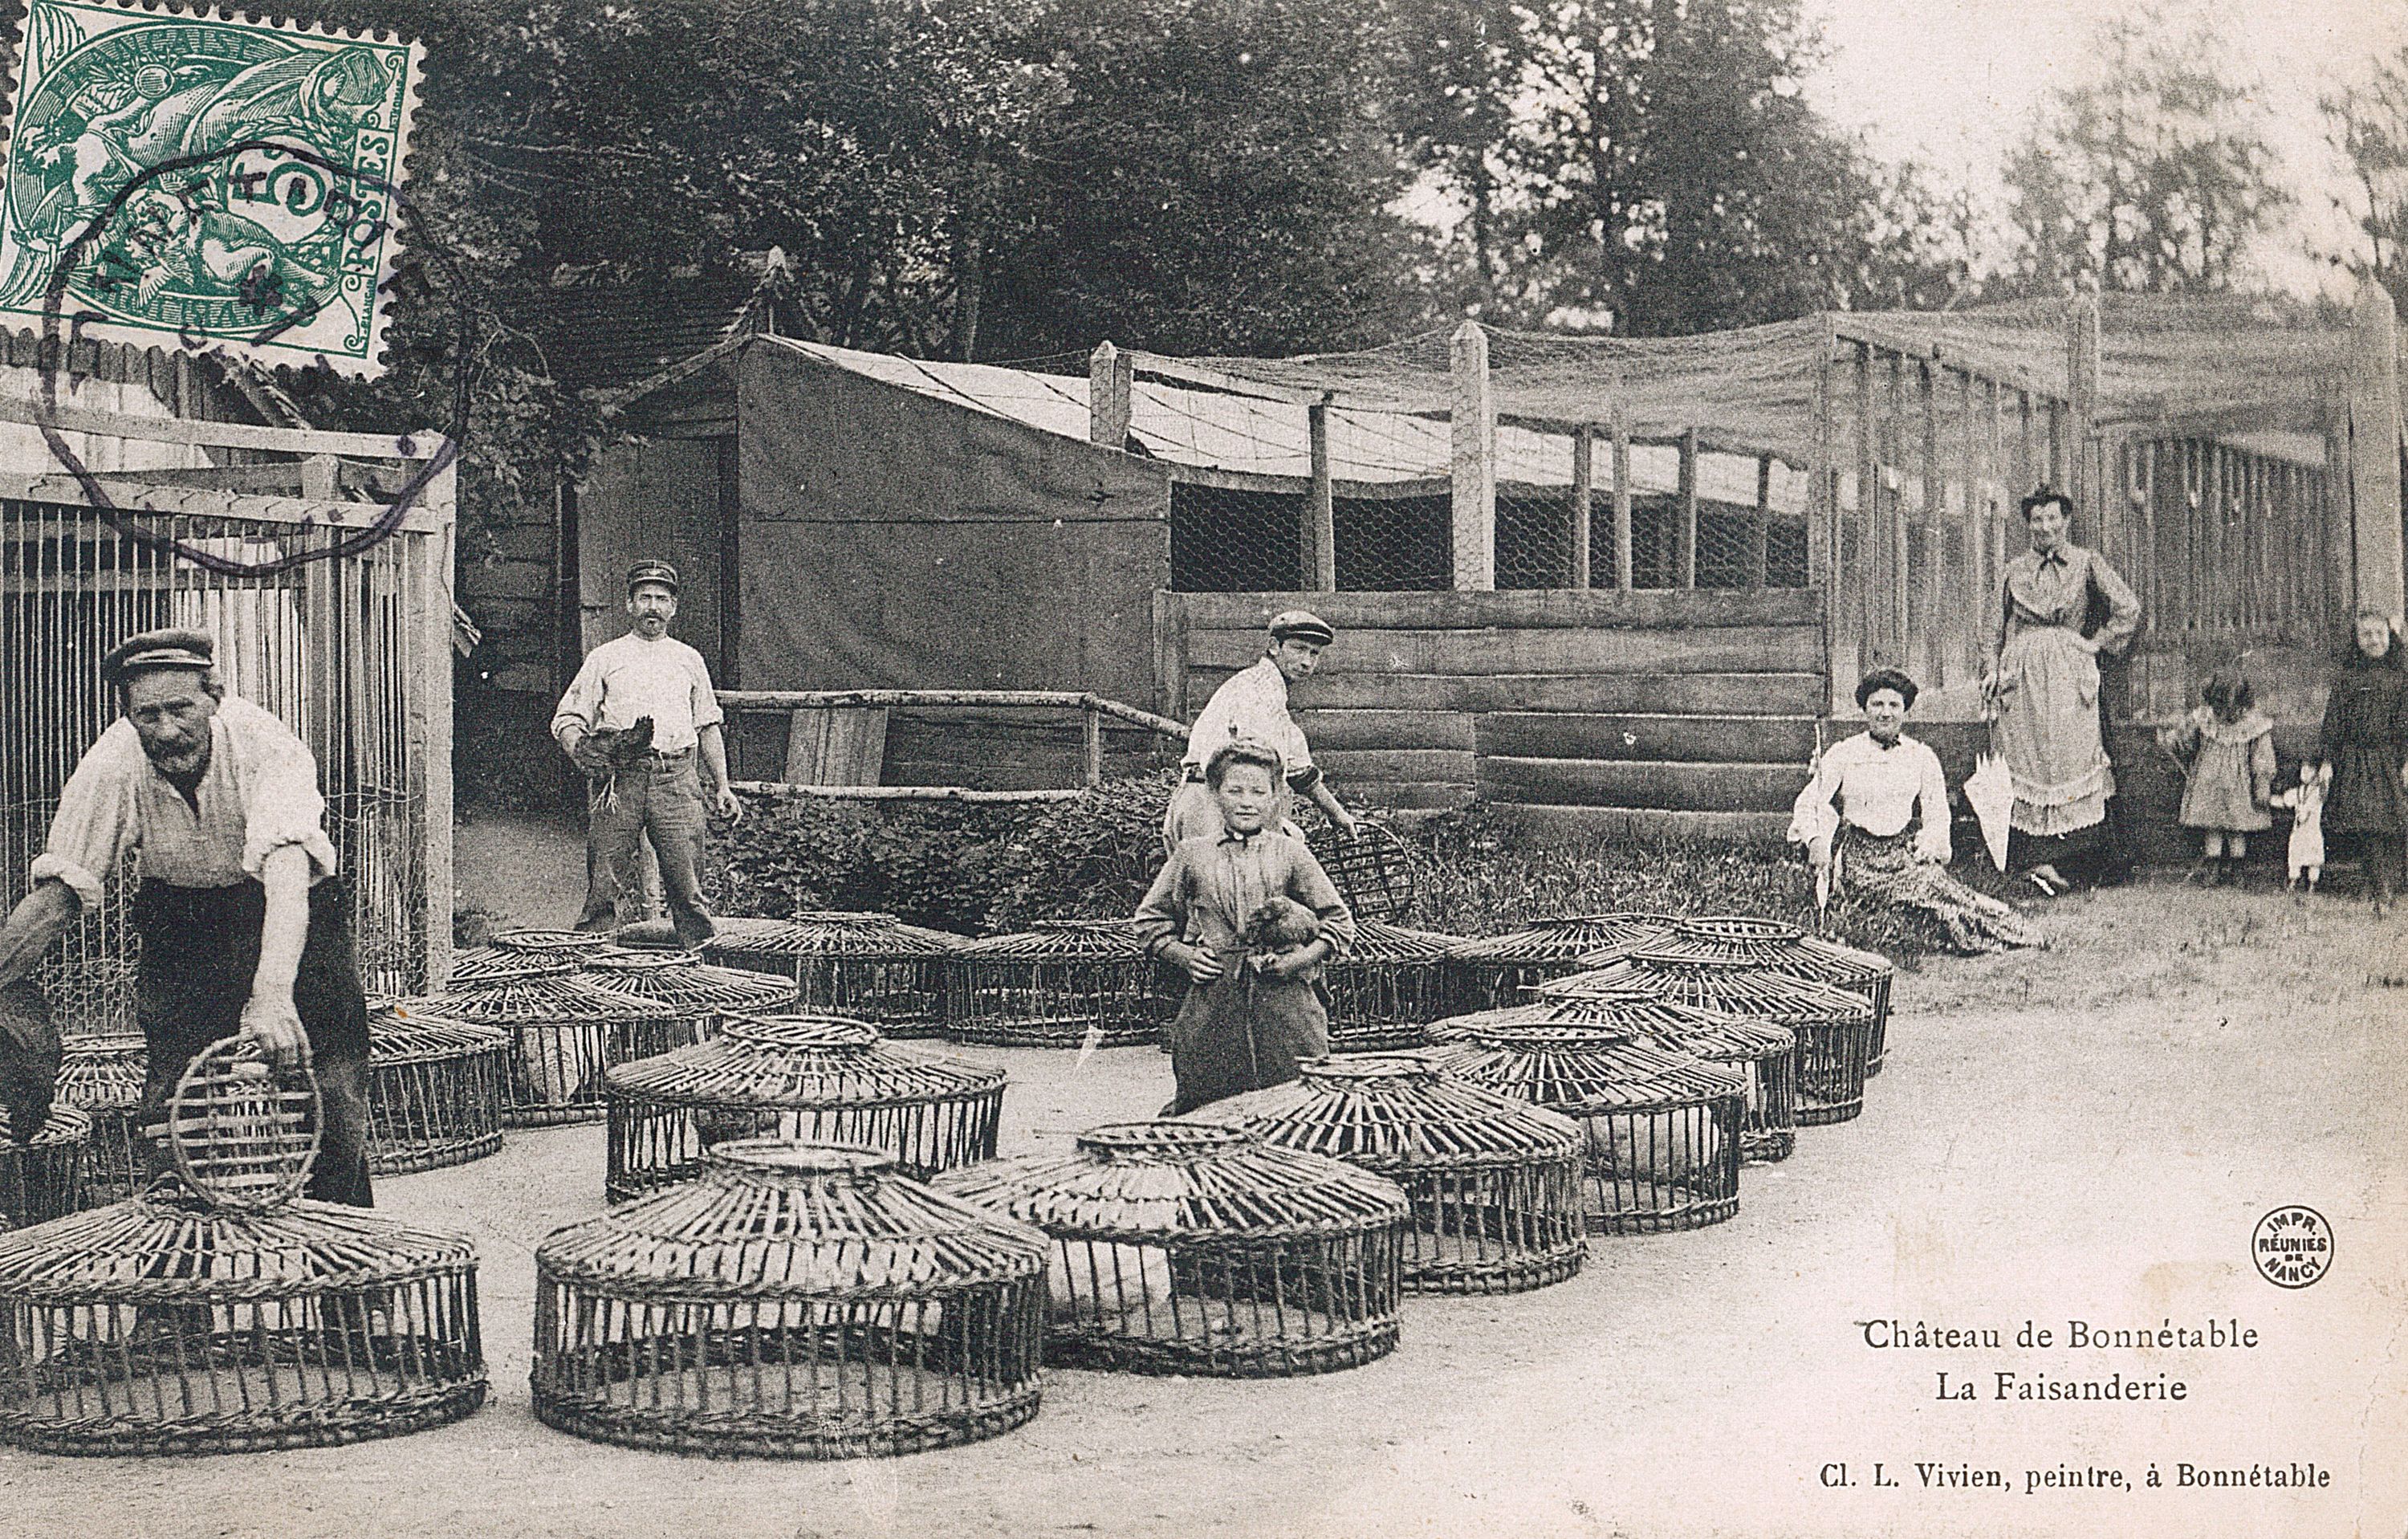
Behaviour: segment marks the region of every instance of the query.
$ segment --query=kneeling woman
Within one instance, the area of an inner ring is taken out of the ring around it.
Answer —
[[[1354,941],[1354,921],[1326,873],[1303,841],[1266,827],[1273,814],[1283,768],[1277,752],[1258,743],[1238,741],[1217,750],[1207,764],[1206,778],[1221,810],[1222,833],[1184,840],[1173,849],[1135,915],[1139,936],[1152,955],[1172,961],[1187,973],[1192,985],[1169,1032],[1178,1095],[1171,1110],[1181,1115],[1234,1094],[1296,1079],[1297,1061],[1327,1054],[1326,1013],[1319,986],[1323,961],[1344,954]],[[1249,952],[1249,924],[1273,898],[1293,900],[1319,921],[1316,939],[1268,953]]]
[[[1864,676],[1855,694],[1869,729],[1828,749],[1795,806],[1787,838],[1804,845],[1814,869],[1830,870],[1833,889],[1928,913],[1941,922],[1956,950],[1970,953],[2046,944],[2045,937],[2003,902],[1976,892],[1945,870],[1951,856],[1950,815],[1945,781],[1939,759],[1928,746],[1903,735],[1903,722],[1919,691],[1911,678],[1892,669],[1878,669]]]

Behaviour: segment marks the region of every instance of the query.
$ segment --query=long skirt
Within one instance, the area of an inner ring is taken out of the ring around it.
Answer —
[[[2004,690],[1996,738],[2014,782],[2013,828],[2031,835],[2061,835],[2100,824],[2115,789],[2114,772],[2104,748],[2100,708],[2100,670],[2096,657],[2086,652],[2074,631],[2061,626],[2036,626],[2020,631],[2006,643],[1999,672]]]
[[[133,904],[133,919],[141,942],[136,1010],[149,1052],[144,1103],[146,1126],[158,1123],[183,1071],[201,1051],[237,1031],[260,956],[265,892],[255,880],[222,888],[188,888],[145,880]],[[308,1037],[321,1100],[320,1149],[306,1187],[306,1196],[362,1208],[372,1205],[367,1158],[367,1014],[350,928],[348,894],[339,881],[320,881],[310,891],[308,928],[294,987],[294,1002]],[[152,1149],[153,1173],[168,1168],[165,1150]]]
[[[2001,900],[1979,893],[1936,864],[1915,856],[1914,826],[1892,836],[1876,835],[1850,824],[1841,833],[1839,870],[1844,890],[1900,907],[1922,910],[1937,918],[1947,933],[1953,950],[1971,954],[2048,945],[2047,936]]]
[[[1251,975],[1242,967],[1243,953],[1223,954],[1224,976],[1210,984],[1192,985],[1169,1030],[1176,1089],[1175,1114],[1182,1115],[1233,1095],[1297,1079],[1299,1061],[1326,1056],[1328,1050],[1326,1010],[1317,984],[1300,979],[1272,981]]]

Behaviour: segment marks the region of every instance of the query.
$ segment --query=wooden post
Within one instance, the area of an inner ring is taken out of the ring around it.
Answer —
[[[1476,322],[1465,320],[1450,338],[1450,364],[1453,385],[1451,414],[1453,588],[1458,591],[1491,591],[1495,588],[1496,455],[1496,422],[1485,332]]]
[[[2396,312],[2384,286],[2370,279],[2361,284],[2353,314],[2353,343],[2345,424],[2349,475],[2350,542],[2353,552],[2352,603],[2398,618],[2402,614],[2403,597],[2402,493],[2399,458],[2402,424]]]
[[[406,589],[417,597],[419,635],[414,639],[418,677],[409,697],[407,744],[423,808],[423,923],[426,941],[425,991],[438,992],[447,977],[452,955],[454,891],[453,723],[452,621],[457,485],[456,459],[428,479],[425,505],[441,515],[440,531],[413,537],[408,554],[414,568]]]
[[[1594,427],[1584,424],[1575,429],[1572,439],[1571,544],[1570,583],[1575,590],[1592,587],[1592,541],[1594,478]]]
[[[1327,413],[1329,405],[1326,399],[1307,407],[1311,481],[1305,503],[1305,525],[1302,542],[1307,590],[1321,593],[1335,592],[1337,583],[1333,499],[1330,474]]]
[[[1634,584],[1630,442],[1627,412],[1618,403],[1611,424],[1615,587],[1618,592],[1630,593]]]
[[[1834,390],[1837,340],[1827,320],[1819,337],[1813,389],[1807,511],[1807,579],[1810,588],[1819,591],[1822,620],[1822,668],[1827,683],[1819,714],[1831,714],[1838,694],[1835,640],[1845,576],[1836,559],[1839,530],[1839,483]]]
[[[1944,516],[1945,477],[1941,465],[1938,365],[1928,356],[1917,364],[1922,422],[1920,452],[1920,530],[1923,539],[1923,560],[1915,562],[1912,531],[1900,541],[1906,577],[1907,655],[1927,681],[1942,683],[1942,644],[1938,632],[1944,624],[1953,630],[1955,619],[1943,621],[1939,611],[1942,545],[1940,529]]]
[[[1743,585],[1750,589],[1760,590],[1767,586],[1769,561],[1769,533],[1773,460],[1771,454],[1758,454],[1757,459],[1756,495],[1754,512],[1750,524]]]
[[[1084,784],[1090,787],[1101,784],[1103,775],[1103,742],[1100,713],[1090,706],[1082,711]]]
[[[1884,663],[1880,591],[1887,580],[1883,561],[1881,466],[1876,426],[1875,365],[1872,347],[1861,342],[1856,344],[1855,371],[1856,413],[1855,431],[1857,546],[1851,574],[1857,622],[1856,667],[1860,670]]]
[[[1090,407],[1090,442],[1117,451],[1125,447],[1131,421],[1135,361],[1109,341],[1100,342],[1091,354],[1089,386]]]
[[[2088,543],[2100,539],[2101,511],[2090,460],[2100,380],[2100,296],[2093,291],[2077,296],[2071,303],[2067,323],[2069,392],[2060,450],[2065,489],[2071,498],[2077,520],[2086,522],[2090,527],[2076,526],[2075,537]]]
[[[1700,439],[1698,429],[1692,425],[1684,431],[1679,443],[1679,511],[1674,583],[1681,589],[1694,589],[1697,585],[1698,486]]]

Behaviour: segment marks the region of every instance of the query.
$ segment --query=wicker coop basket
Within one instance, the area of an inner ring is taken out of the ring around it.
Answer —
[[[823,1016],[737,1017],[715,1039],[613,1069],[608,1075],[609,1129],[605,1192],[615,1202],[697,1175],[714,1144],[733,1140],[767,1138],[853,1143],[885,1150],[912,1180],[995,1156],[1006,1081],[1004,1071],[924,1047],[888,1045],[867,1024]]]
[[[1872,1028],[1866,1071],[1869,1077],[1882,1072],[1895,967],[1879,955],[1809,935],[1796,926],[1753,916],[1725,915],[1679,919],[1671,938],[1647,943],[1652,955],[1690,958],[1702,963],[1742,963],[1818,982],[1865,996],[1872,1007]],[[1592,966],[1609,958],[1592,957]]]
[[[89,1114],[63,1100],[54,1101],[40,1130],[26,1143],[17,1141],[8,1113],[0,1110],[0,1228],[40,1224],[84,1207],[84,1173],[88,1144],[94,1126]]]
[[[508,1028],[446,1018],[437,1002],[408,1000],[380,1002],[370,1009],[369,1167],[374,1175],[398,1175],[464,1164],[497,1152],[502,1145],[502,1116],[513,1043]]]
[[[1044,1235],[893,1174],[891,1156],[863,1147],[742,1140],[716,1147],[700,1177],[554,1233],[538,1247],[532,1388],[537,1416],[560,1431],[628,1446],[718,1455],[837,1458],[915,1452],[995,1436],[1025,1422],[1038,1411],[1048,1248]]]
[[[1408,1201],[1393,1183],[1337,1160],[1271,1144],[1237,1129],[1197,1122],[1156,1121],[1105,1126],[1082,1134],[1074,1146],[972,1166],[939,1179],[940,1188],[1042,1228],[1054,1240],[1047,1356],[1056,1363],[1155,1373],[1255,1377],[1326,1373],[1377,1359],[1396,1347]]]
[[[1766,1021],[1679,1003],[1647,994],[1545,1000],[1433,1023],[1433,1035],[1446,1041],[1464,1040],[1484,1028],[1554,1026],[1601,1028],[1618,1033],[1633,1032],[1669,1049],[1737,1069],[1747,1077],[1747,1099],[1741,1137],[1742,1162],[1773,1162],[1787,1158],[1795,1151],[1799,1038],[1789,1028]]]
[[[1411,1291],[1503,1294],[1566,1280],[1578,1271],[1585,1254],[1581,1196],[1581,1128],[1563,1116],[1440,1073],[1427,1058],[1415,1055],[1366,1055],[1303,1064],[1297,1081],[1216,1101],[1185,1119],[1236,1126],[1273,1143],[1340,1159],[1398,1183],[1412,1202],[1412,1217],[1403,1235],[1402,1285]]]
[[[663,1053],[695,1039],[691,1019],[661,1016],[655,1007],[586,981],[567,960],[545,960],[538,970],[489,981],[460,983],[424,1006],[453,1021],[509,1028],[512,1038],[503,1116],[505,1127],[544,1126],[595,1120],[604,1115],[603,1075],[611,1065]]]
[[[755,971],[704,963],[688,953],[610,948],[580,956],[580,979],[652,1009],[659,1020],[655,1029],[683,1041],[700,1041],[715,1032],[724,1019],[731,1014],[782,1011],[795,1004],[797,989],[791,981]]]
[[[870,1022],[891,1040],[940,1037],[945,1033],[945,970],[960,941],[942,932],[902,923],[892,915],[866,913],[806,913],[790,921],[722,920],[719,936],[704,946],[706,955],[725,965],[792,978],[798,986],[796,1007]]]
[[[230,1039],[195,1058],[169,1107],[168,1130],[178,1171],[134,1199],[0,1237],[0,1442],[51,1454],[190,1454],[333,1446],[418,1431],[462,1418],[482,1403],[487,1387],[479,1336],[474,1251],[463,1239],[406,1228],[366,1211],[293,1200],[315,1154],[314,1086],[274,1080]]]
[[[1710,963],[1685,954],[1664,954],[1642,948],[1623,960],[1542,985],[1534,992],[1548,999],[1640,994],[1770,1022],[1790,1028],[1798,1037],[1798,1125],[1822,1126],[1851,1120],[1861,1114],[1871,1030],[1871,1006],[1863,995],[1744,963]]]
[[[1445,962],[1457,939],[1373,920],[1359,923],[1357,942],[1346,956],[1325,964],[1329,1041],[1333,1053],[1380,1051],[1420,1047],[1427,1042],[1427,1023],[1445,1012]]]
[[[1448,958],[1454,1006],[1464,1013],[1520,1003],[1523,989],[1582,970],[1584,958],[1601,949],[1629,945],[1669,934],[1670,921],[1664,916],[1627,912],[1561,917],[1539,921],[1520,930],[1456,943]]]
[[[1127,925],[1117,921],[1040,920],[1033,930],[964,942],[951,964],[947,1034],[955,1041],[991,1045],[1064,1047],[1138,1045],[1155,1042],[1168,1008],[1154,987],[1156,965],[1134,938]]]
[[[147,1178],[142,1111],[147,1058],[146,1040],[138,1034],[100,1037],[67,1037],[55,1092],[57,1101],[81,1109],[93,1123],[83,1159],[82,1201],[91,1207],[130,1197]]]
[[[1552,1026],[1488,1027],[1432,1055],[1439,1068],[1504,1095],[1558,1111],[1581,1123],[1584,1129],[1584,1205],[1589,1229],[1607,1234],[1653,1233],[1698,1228],[1727,1219],[1737,1212],[1746,1083],[1743,1074],[1619,1029]]]

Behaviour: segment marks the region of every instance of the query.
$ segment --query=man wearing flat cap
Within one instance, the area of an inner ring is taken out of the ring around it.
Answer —
[[[314,1067],[321,1099],[321,1147],[306,1189],[314,1199],[369,1206],[366,1086],[369,1031],[343,884],[335,879],[337,856],[322,826],[325,809],[312,753],[279,718],[218,683],[211,638],[191,629],[137,634],[110,651],[101,666],[122,714],[86,753],[62,791],[44,853],[32,864],[33,887],[0,928],[0,987],[20,988],[38,959],[83,908],[101,902],[105,885],[127,853],[137,853],[140,880],[131,909],[138,938],[137,1015],[147,1044],[146,1110],[155,1122],[190,1060],[212,1043],[237,1032],[280,1064]]]
[[[673,926],[681,945],[695,949],[713,935],[714,925],[700,890],[699,872],[709,812],[740,818],[741,805],[730,787],[720,710],[704,658],[695,649],[667,633],[678,608],[679,572],[665,561],[637,563],[627,573],[629,633],[594,648],[562,698],[552,724],[552,734],[589,781],[589,893],[576,928],[601,931],[643,919],[642,842],[649,834]]]
[[[1324,650],[1336,640],[1332,626],[1312,612],[1295,609],[1272,616],[1268,625],[1268,640],[1264,656],[1223,683],[1193,723],[1182,767],[1182,782],[1172,797],[1165,818],[1165,846],[1174,850],[1185,838],[1217,837],[1223,832],[1217,802],[1205,782],[1205,770],[1214,753],[1230,742],[1244,740],[1267,745],[1281,755],[1286,789],[1309,797],[1347,838],[1354,835],[1358,824],[1329,789],[1289,708],[1289,686],[1315,674]]]

